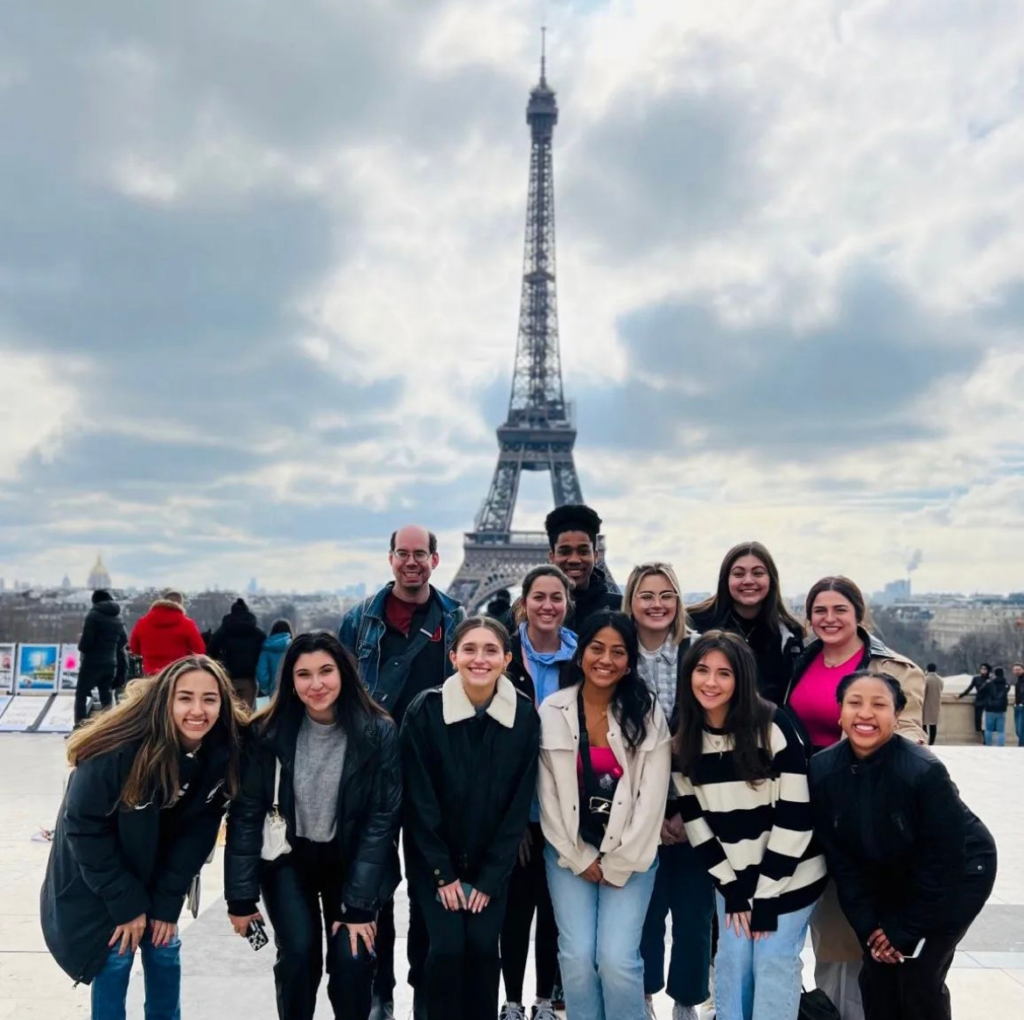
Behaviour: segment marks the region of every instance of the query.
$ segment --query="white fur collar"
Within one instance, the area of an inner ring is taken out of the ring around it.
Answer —
[[[444,724],[449,725],[470,719],[474,716],[476,709],[466,694],[460,675],[456,673],[445,681],[442,687],[442,706]],[[509,679],[503,675],[498,680],[494,697],[486,710],[486,714],[505,727],[511,729],[515,723],[517,691]]]

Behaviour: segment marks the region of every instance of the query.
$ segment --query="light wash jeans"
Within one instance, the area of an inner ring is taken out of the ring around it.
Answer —
[[[166,946],[154,947],[148,930],[140,944],[145,984],[145,1020],[180,1020],[180,987],[181,983],[180,940],[176,934]],[[103,968],[93,981],[91,988],[92,1020],[126,1020],[126,1000],[134,953],[127,952],[121,957],[116,946],[111,951]]]
[[[725,927],[726,914],[724,898],[716,891],[716,908],[719,924],[719,941],[715,964],[715,996],[716,1020],[797,1020],[800,1000],[802,968],[800,953],[804,945],[814,904],[801,910],[778,916],[778,930],[756,942]]]
[[[549,888],[559,935],[559,960],[568,1020],[645,1020],[644,971],[640,950],[642,931],[654,885],[658,861],[646,872],[633,874],[622,888],[594,884],[558,865],[556,852],[549,846],[544,849]]]
[[[1005,735],[1006,711],[998,712],[993,712],[986,710],[984,714],[984,741],[986,745],[995,746],[1005,746]]]

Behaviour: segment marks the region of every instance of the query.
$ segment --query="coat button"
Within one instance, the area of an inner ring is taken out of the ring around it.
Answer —
[[[439,869],[435,869],[434,872],[435,876],[441,875]]]

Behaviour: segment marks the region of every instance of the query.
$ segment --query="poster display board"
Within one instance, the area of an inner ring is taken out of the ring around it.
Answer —
[[[64,733],[71,732],[74,726],[74,699],[69,697],[58,697],[52,699],[48,709],[36,728],[36,732],[55,732]]]
[[[13,689],[16,648],[15,643],[0,643],[0,695],[12,693]]]
[[[19,694],[47,695],[56,692],[60,645],[54,644],[19,644],[16,662],[15,692]]]
[[[36,697],[14,696],[0,717],[0,732],[23,732],[34,727],[48,707],[48,701]]]
[[[76,644],[63,644],[60,648],[59,693],[72,693],[76,690],[81,660],[79,651]]]

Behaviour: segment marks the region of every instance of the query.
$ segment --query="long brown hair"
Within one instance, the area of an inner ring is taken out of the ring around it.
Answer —
[[[729,576],[734,563],[743,556],[752,555],[764,563],[769,579],[769,589],[762,606],[767,624],[771,630],[779,632],[783,624],[794,634],[800,636],[804,634],[804,627],[787,608],[782,598],[778,568],[768,549],[761,542],[749,541],[734,546],[726,554],[721,565],[715,594],[689,609],[694,617],[711,612],[712,620],[708,629],[723,627],[728,621],[733,604],[729,589]]]
[[[248,721],[247,709],[235,696],[229,678],[221,665],[205,655],[193,655],[174,661],[155,676],[136,680],[128,685],[125,698],[119,705],[91,720],[71,735],[66,744],[67,759],[73,766],[96,756],[114,751],[131,744],[141,743],[121,792],[120,801],[125,808],[137,808],[155,797],[162,806],[174,805],[180,793],[178,762],[182,744],[173,720],[172,707],[177,681],[187,672],[202,671],[215,678],[221,698],[220,714],[216,726],[222,727],[230,752],[223,791],[232,798],[238,793],[243,733]]]

